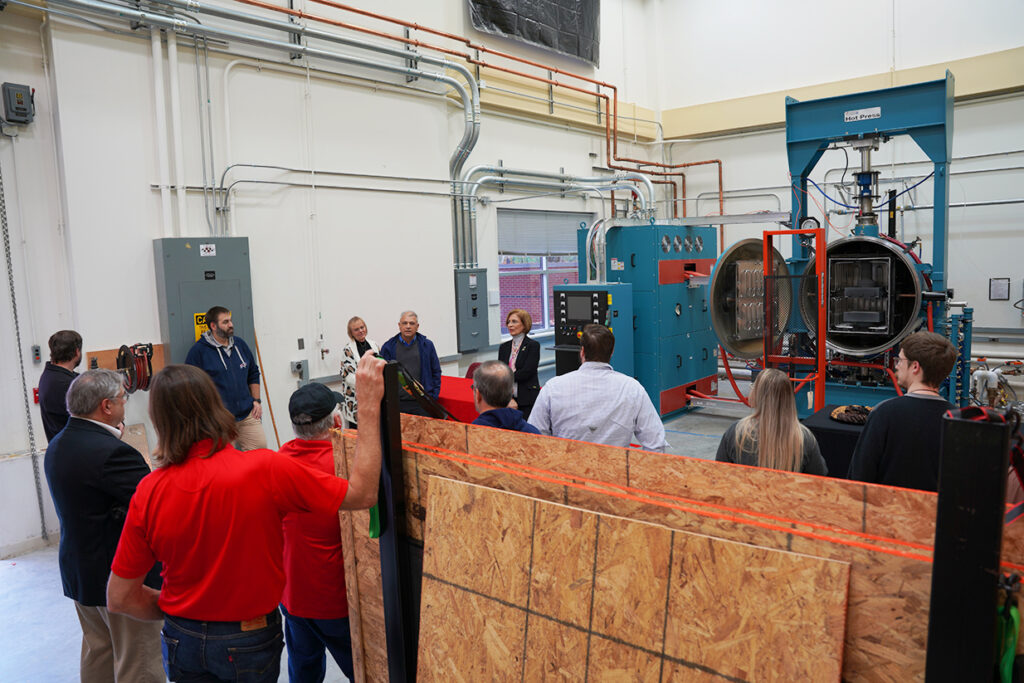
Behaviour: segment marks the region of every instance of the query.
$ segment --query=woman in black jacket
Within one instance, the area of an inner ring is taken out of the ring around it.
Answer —
[[[526,336],[532,327],[532,319],[526,311],[521,309],[513,309],[507,314],[506,326],[512,338],[499,347],[499,360],[508,364],[513,371],[515,383],[514,398],[525,418],[529,418],[530,412],[540,390],[538,375],[538,368],[540,356],[540,343]]]

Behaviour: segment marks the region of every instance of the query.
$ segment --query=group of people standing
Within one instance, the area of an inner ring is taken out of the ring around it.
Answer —
[[[259,440],[246,430],[261,419],[259,370],[246,344],[235,336],[229,310],[216,307],[207,314],[208,330],[192,349],[185,365],[168,365],[152,378],[148,411],[157,436],[154,472],[135,448],[121,441],[127,395],[121,374],[108,370],[73,371],[82,359],[82,338],[73,331],[58,332],[50,339],[51,357],[40,382],[42,418],[50,440],[43,466],[61,525],[59,557],[64,594],[73,600],[82,627],[81,678],[90,681],[211,680],[277,681],[286,632],[292,681],[323,680],[327,650],[349,678],[353,677],[338,510],[365,509],[375,504],[381,463],[379,423],[385,359],[393,359],[435,399],[440,389],[440,364],[433,344],[421,333],[415,311],[402,312],[398,333],[380,347],[368,338],[365,320],[351,318],[343,363],[345,396],[313,382],[296,390],[288,404],[295,437],[276,452],[251,444]],[[646,450],[665,450],[665,429],[642,385],[610,367],[615,336],[603,325],[587,325],[581,334],[580,369],[538,385],[540,344],[528,336],[532,322],[527,312],[516,308],[505,319],[511,338],[499,347],[498,359],[481,364],[472,377],[479,424],[626,447],[635,437]],[[906,394],[877,406],[864,428],[848,474],[853,479],[928,490],[937,488],[940,421],[950,406],[938,393],[956,358],[951,343],[939,335],[921,331],[903,340],[895,373]],[[753,413],[730,427],[720,442],[717,460],[822,475],[828,472],[813,435],[798,421],[791,379],[779,370],[767,369],[758,374],[749,398]],[[346,423],[360,423],[349,480],[335,477],[330,430]],[[63,416],[57,411],[55,392],[65,391]]]
[[[56,429],[47,448],[43,466],[61,526],[59,561],[64,594],[72,599],[83,631],[80,669],[82,681],[238,680],[277,681],[287,633],[289,673],[292,681],[323,681],[328,651],[351,680],[353,674],[338,509],[365,509],[375,504],[380,473],[379,407],[383,393],[383,360],[365,353],[355,368],[355,390],[364,417],[348,479],[336,478],[330,429],[341,426],[344,397],[317,383],[306,384],[291,395],[289,412],[296,437],[277,452],[260,447],[244,451],[238,446],[247,418],[259,423],[259,376],[225,309],[208,314],[208,331],[190,354],[197,364],[167,365],[152,378],[148,413],[157,436],[154,471],[136,449],[121,440],[127,395],[121,374],[98,368],[78,375],[73,369],[81,357],[81,337],[68,331],[53,335],[47,392],[67,378],[64,420],[43,413]]]

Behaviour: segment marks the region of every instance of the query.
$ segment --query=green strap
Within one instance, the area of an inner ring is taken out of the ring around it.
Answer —
[[[999,628],[1000,646],[1000,661],[999,665],[1000,681],[1004,683],[1013,683],[1013,672],[1020,626],[1020,617],[1019,610],[1015,605],[1011,605],[1008,610],[1004,608],[1000,610]]]
[[[369,509],[370,516],[369,525],[369,537],[374,539],[380,537],[381,531],[380,527],[379,510],[378,505],[375,505]]]

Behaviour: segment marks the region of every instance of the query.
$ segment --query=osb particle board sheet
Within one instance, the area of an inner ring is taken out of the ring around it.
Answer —
[[[91,367],[91,363],[94,357],[97,363],[97,367],[105,369],[117,370],[117,358],[120,348],[104,350],[84,351],[85,363],[85,367]],[[153,343],[152,369],[154,374],[165,367],[166,363],[165,352],[165,348],[163,344]]]
[[[140,423],[138,424],[126,425],[122,436],[122,440],[140,452],[150,469],[154,468],[155,464],[153,460],[149,449],[146,428],[144,424]]]
[[[551,454],[564,454],[573,442],[463,425],[448,425],[425,432],[420,424],[434,422],[425,418],[402,416],[408,438],[404,455],[407,475],[416,471],[420,498],[406,508],[423,516],[422,501],[428,500],[429,476],[438,475],[607,513],[663,524],[674,528],[782,550],[791,550],[852,563],[845,677],[849,680],[882,680],[903,681],[923,678],[931,566],[930,562],[935,494],[875,486],[582,443],[597,463],[618,463],[589,483],[583,483],[579,473],[564,469]],[[1024,522],[1006,528],[1003,562],[1022,562],[1024,551],[1014,535],[1024,528]],[[602,495],[623,490],[599,485],[598,478],[614,479],[621,470],[632,488],[630,496]],[[475,461],[457,447],[463,433],[468,433],[468,445],[496,461]],[[713,506],[761,512],[762,518],[724,513],[716,517],[708,513],[722,512]],[[546,457],[551,476],[515,464],[526,459],[538,466]],[[431,456],[431,439],[439,439],[441,449]],[[698,502],[705,505],[675,504],[678,500]],[[758,520],[771,522],[767,527],[749,522]],[[864,532],[878,536],[854,536],[852,532]],[[646,487],[665,495],[655,496]]]
[[[385,642],[384,612],[381,588],[379,543],[374,539],[370,539],[368,533],[370,516],[368,511],[343,511],[339,512],[345,571],[346,590],[349,606],[355,683],[387,680],[387,654]],[[345,437],[343,432],[334,430],[332,434],[336,474],[347,478],[354,453],[355,440]]]
[[[665,527],[591,512],[450,480],[432,480],[426,535],[418,676],[420,680],[535,680],[550,677],[603,680],[662,680],[666,664],[675,668],[679,681],[701,673],[713,680],[838,680],[841,672],[848,564],[679,532]]]

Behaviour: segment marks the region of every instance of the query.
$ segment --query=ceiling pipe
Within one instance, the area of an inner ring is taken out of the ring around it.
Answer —
[[[579,176],[568,174],[510,168],[499,166],[478,165],[467,170],[462,176],[463,186],[471,186],[473,176],[483,173],[525,177],[554,179],[581,184],[598,185],[603,185],[620,180],[634,180],[643,184],[647,192],[644,209],[655,204],[655,192],[653,182],[645,175],[636,171],[619,173],[609,176]]]
[[[595,97],[598,102],[599,122],[601,117],[600,102],[604,102],[604,120],[607,166],[614,170],[632,171],[637,170],[616,164],[615,161],[635,163],[640,166],[651,166],[663,169],[659,171],[649,170],[647,174],[665,177],[679,176],[683,194],[685,197],[685,174],[679,169],[708,164],[716,164],[718,168],[718,186],[720,197],[720,213],[724,215],[723,163],[717,159],[677,164],[618,157],[618,88],[612,84],[478,44],[473,43],[468,38],[411,22],[329,0],[311,0],[315,3],[423,32],[462,43],[478,56],[471,54],[368,28],[273,5],[257,0],[234,0],[240,3],[286,13],[402,43],[408,46],[423,47],[440,53],[458,57],[475,66],[510,74]],[[508,60],[546,70],[550,77],[557,73],[596,86],[594,91],[523,71],[488,63],[478,58],[479,53],[489,54]],[[719,241],[724,241],[724,226],[719,227]],[[611,96],[599,91],[603,86],[611,91]]]
[[[112,5],[94,0],[50,0],[49,4],[64,6],[123,20],[129,20],[177,32],[244,43],[292,54],[300,54],[307,57],[339,62],[353,66],[386,71],[401,75],[422,78],[449,85],[462,97],[466,121],[471,124],[474,120],[473,105],[468,92],[461,82],[454,78],[435,72],[377,62],[362,58],[246,34],[231,30],[213,27],[193,22],[172,18],[146,11],[133,10],[119,5]],[[459,170],[470,152],[474,133],[472,125],[468,126],[449,163],[449,168],[453,173]],[[42,7],[38,7],[42,11],[46,10]]]
[[[187,215],[184,142],[182,130],[180,88],[178,64],[177,39],[175,32],[167,32],[167,39],[170,93],[171,131],[171,145],[175,178],[175,188],[178,214],[176,228],[174,235],[178,237],[189,234],[187,226]]]
[[[458,200],[459,189],[456,182],[469,155],[479,139],[480,123],[480,101],[479,86],[472,72],[463,65],[445,58],[428,55],[408,49],[395,48],[356,40],[317,29],[228,9],[207,3],[192,0],[185,2],[178,0],[155,0],[158,4],[281,31],[301,38],[314,39],[387,55],[416,63],[423,63],[454,71],[464,78],[471,94],[468,102],[464,92],[460,92],[464,105],[466,130],[449,163],[452,197],[452,221],[453,259],[456,269],[469,266],[471,247],[466,243],[471,241]],[[249,2],[251,4],[287,14],[298,18],[315,20],[348,28],[345,24],[306,14],[302,11],[279,7],[260,2]]]
[[[653,211],[655,199],[653,183],[646,175],[636,172],[617,173],[611,176],[597,176],[587,177],[568,174],[483,165],[477,165],[462,174],[462,187],[463,199],[461,212],[470,247],[468,257],[473,265],[477,265],[477,225],[475,203],[475,195],[482,180],[488,180],[488,184],[506,184],[541,187],[556,189],[568,187],[586,187],[610,190],[625,188],[633,192],[638,198],[642,212]],[[540,185],[520,181],[519,177],[555,180],[560,182]],[[616,184],[622,181],[632,181],[642,183],[645,188],[647,197],[631,185]],[[473,177],[483,173],[503,175],[499,176],[489,175],[474,182]]]
[[[186,2],[179,0],[154,0],[155,3],[193,12],[201,13],[281,31],[293,35],[371,51],[415,62],[421,62],[457,72],[465,79],[470,91],[471,108],[466,111],[467,121],[473,128],[458,149],[464,152],[450,161],[449,168],[455,178],[461,173],[462,167],[479,136],[480,98],[478,84],[471,71],[461,64],[445,58],[437,57],[406,49],[395,48],[356,40],[317,29],[237,11],[193,0]],[[266,7],[300,18],[323,20],[300,11],[270,5]]]
[[[161,205],[162,237],[168,237],[173,236],[173,224],[171,208],[170,185],[170,175],[168,167],[168,150],[166,110],[163,68],[163,53],[160,30],[152,29],[150,35],[152,66],[152,71],[154,82],[154,103],[156,132],[157,160]]]
[[[463,209],[466,215],[469,229],[471,251],[470,256],[475,266],[477,257],[476,246],[476,228],[477,222],[476,195],[484,185],[508,185],[546,189],[564,192],[595,191],[600,195],[601,190],[623,189],[630,190],[637,198],[641,206],[641,211],[646,211],[646,199],[636,186],[630,185],[613,183],[592,184],[573,182],[556,182],[539,178],[534,180],[496,176],[483,176],[470,184],[463,197]]]
[[[448,85],[460,96],[465,116],[465,131],[449,161],[449,171],[452,184],[453,238],[456,267],[464,266],[469,259],[467,245],[468,231],[460,215],[457,185],[459,175],[479,136],[480,114],[478,85],[470,72],[463,67],[443,59],[428,57],[429,61],[445,68],[450,68],[466,77],[470,91],[456,78],[440,73],[379,62],[302,45],[249,35],[232,30],[218,28],[166,16],[147,11],[136,10],[93,0],[52,0],[51,4],[73,8],[121,20],[130,20],[175,32],[244,43],[287,53],[338,62],[352,66],[385,71],[396,74],[429,80]],[[266,27],[270,26],[295,34],[309,33],[308,29],[267,19],[259,19],[259,25]],[[216,8],[217,16],[247,22],[252,16]],[[210,6],[190,1],[187,8],[193,11],[211,11]],[[317,31],[319,38],[332,40],[336,37]],[[414,53],[402,53],[404,59],[423,57]],[[174,6],[175,0],[167,0],[168,6]],[[371,50],[375,46],[359,45]]]

